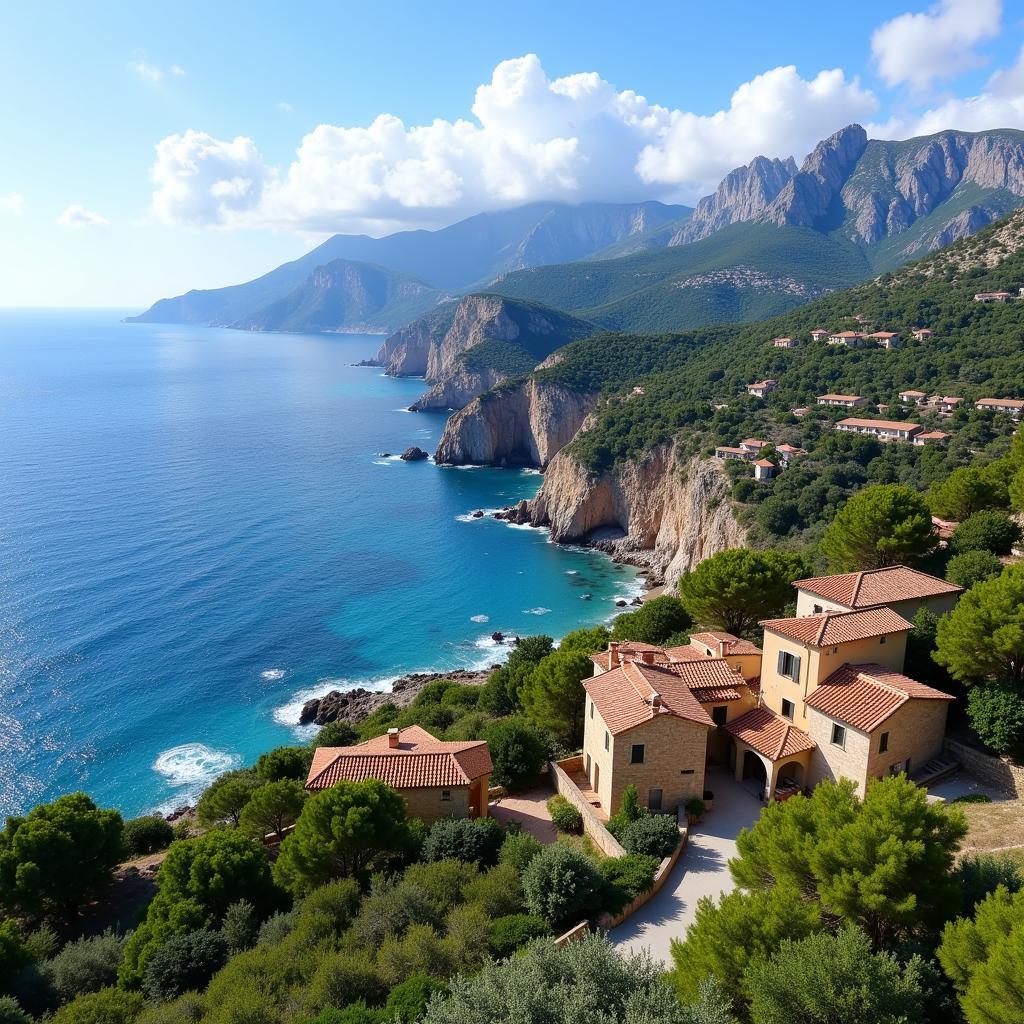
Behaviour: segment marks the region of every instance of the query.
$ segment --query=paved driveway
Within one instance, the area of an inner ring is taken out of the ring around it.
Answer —
[[[715,896],[734,887],[726,864],[736,853],[735,839],[742,827],[752,825],[759,817],[762,806],[758,799],[722,771],[708,776],[707,785],[715,794],[714,809],[706,817],[704,823],[691,828],[688,846],[661,891],[648,903],[610,933],[612,942],[626,953],[649,949],[655,959],[671,965],[670,939],[682,937],[694,917],[698,900],[705,895]]]
[[[526,831],[543,843],[554,843],[557,838],[557,833],[545,803],[554,793],[550,785],[543,784],[532,789],[514,796],[505,796],[491,802],[489,806],[489,813],[504,826],[515,821]]]

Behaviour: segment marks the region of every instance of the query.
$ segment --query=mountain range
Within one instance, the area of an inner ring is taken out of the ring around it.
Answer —
[[[892,268],[967,235],[1024,204],[1024,132],[1006,129],[974,133],[951,131],[898,142],[869,140],[861,125],[849,125],[818,144],[803,163],[760,157],[733,171],[693,209],[656,203],[571,205],[547,202],[472,217],[440,230],[402,232],[379,239],[338,234],[304,256],[248,283],[160,300],[135,321],[193,323],[282,331],[391,330],[465,293],[484,290],[553,307],[604,328],[620,330],[668,330],[767,317]]]

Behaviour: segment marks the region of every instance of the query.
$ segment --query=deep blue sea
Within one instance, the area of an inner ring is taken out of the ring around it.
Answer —
[[[121,311],[0,311],[0,818],[77,788],[129,814],[185,803],[215,774],[311,732],[295,725],[302,700],[332,688],[366,684],[387,689],[390,679],[409,671],[488,665],[502,656],[490,639],[491,632],[561,634],[612,615],[615,600],[639,591],[634,572],[591,552],[556,547],[543,532],[467,516],[533,495],[541,478],[535,473],[481,468],[455,469],[378,457],[416,444],[432,452],[446,417],[402,411],[424,389],[421,381],[388,379],[377,369],[351,365],[375,353],[380,337],[258,334],[174,326],[120,324]]]

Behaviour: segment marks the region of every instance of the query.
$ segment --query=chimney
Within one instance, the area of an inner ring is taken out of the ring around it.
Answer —
[[[654,691],[650,697],[650,701],[652,708],[660,708],[662,703],[662,699],[660,694],[658,692]]]
[[[397,728],[389,728],[387,732],[388,742],[389,749],[397,749],[399,746],[399,736],[400,730]]]
[[[655,651],[642,651],[640,654],[640,659],[642,663],[652,665],[655,663]]]

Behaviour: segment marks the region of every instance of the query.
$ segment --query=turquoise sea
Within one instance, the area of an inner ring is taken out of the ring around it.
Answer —
[[[77,788],[130,815],[189,801],[213,775],[310,732],[295,725],[302,700],[332,688],[367,684],[386,689],[391,679],[408,671],[483,666],[500,659],[491,632],[560,634],[613,615],[614,601],[639,592],[635,573],[592,552],[559,548],[542,532],[467,515],[533,495],[541,478],[535,473],[481,468],[455,469],[378,457],[416,444],[432,452],[446,417],[403,410],[423,389],[422,381],[386,379],[379,369],[351,365],[374,354],[381,338],[349,335],[262,335],[215,329],[120,324],[124,311],[0,311],[0,818]]]

